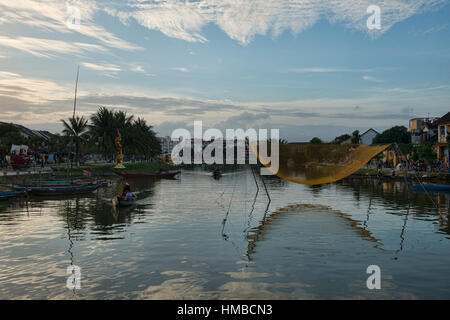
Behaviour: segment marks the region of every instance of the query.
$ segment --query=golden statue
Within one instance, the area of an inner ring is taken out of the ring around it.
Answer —
[[[117,169],[124,169],[125,167],[123,164],[123,154],[121,142],[121,135],[119,130],[117,129],[118,136],[117,136],[115,140],[115,144],[118,150],[117,161],[114,168]]]

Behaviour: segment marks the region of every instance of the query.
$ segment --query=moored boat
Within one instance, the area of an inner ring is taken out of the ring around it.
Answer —
[[[14,191],[21,192],[26,192],[32,195],[41,196],[69,195],[87,193],[98,189],[103,184],[99,183],[94,183],[85,185],[65,186],[37,186],[17,187],[13,187]]]
[[[130,173],[124,172],[114,171],[114,173],[125,178],[139,178],[160,179],[172,179],[182,171],[170,172],[150,173]]]
[[[23,193],[17,192],[0,192],[0,201],[4,201],[13,199],[18,197],[22,195],[23,195]]]
[[[446,192],[450,192],[450,185],[431,184],[420,184],[410,183],[410,186],[415,189],[419,189],[423,190],[424,189],[428,191],[435,191]]]
[[[85,179],[79,178],[81,179],[63,180],[48,180],[44,181],[34,180],[29,181],[28,184],[30,186],[34,186],[53,187],[60,187],[67,186],[86,185],[98,183],[104,183],[107,181],[103,180]]]

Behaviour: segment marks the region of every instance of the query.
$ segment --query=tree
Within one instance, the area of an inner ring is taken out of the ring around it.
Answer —
[[[100,107],[96,113],[91,116],[91,124],[89,129],[93,140],[98,139],[97,143],[98,142],[103,150],[104,156],[106,160],[110,153],[114,148],[114,137],[116,133],[113,120],[114,118],[114,112],[104,107]]]
[[[320,138],[316,137],[315,137],[309,142],[312,144],[322,144],[323,142]]]
[[[69,123],[64,120],[60,120],[63,124],[63,133],[64,135],[72,138],[75,144],[75,162],[77,163],[79,162],[80,148],[81,143],[86,140],[87,136],[88,122],[83,116],[79,117],[80,116],[76,116],[68,119]]]
[[[352,144],[360,144],[360,132],[357,130],[356,130],[352,133],[351,140]]]
[[[384,133],[379,134],[374,138],[373,143],[377,144],[392,143],[410,143],[410,136],[406,127],[402,126],[395,126],[391,128],[384,131],[382,132]]]
[[[28,139],[24,137],[16,127],[12,124],[5,123],[1,123],[0,126],[0,146],[1,150],[11,149],[12,144],[19,144],[17,145],[26,144]]]
[[[415,152],[414,150],[413,158],[417,160],[418,159],[423,160],[432,161],[436,159],[436,153],[432,145],[428,143],[424,144],[422,144],[416,148]]]
[[[351,138],[352,137],[348,134],[343,134],[343,135],[336,137],[333,141],[334,144],[341,144],[347,140]]]

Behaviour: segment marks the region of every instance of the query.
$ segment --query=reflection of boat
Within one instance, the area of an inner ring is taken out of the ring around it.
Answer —
[[[8,200],[13,199],[23,194],[19,192],[0,192],[0,201],[4,200]]]
[[[450,185],[429,184],[418,184],[410,183],[410,186],[415,189],[419,189],[422,190],[424,189],[428,191],[435,191],[446,192],[450,192]]]
[[[212,174],[215,179],[219,179],[222,175],[222,172],[220,170],[216,169],[217,170],[214,170]]]
[[[126,197],[118,196],[117,199],[116,205],[122,207],[127,207],[135,205],[137,200],[136,197],[137,196],[130,197]]]
[[[114,173],[125,178],[138,178],[159,179],[172,179],[182,171],[171,172],[151,173],[130,173],[124,172],[114,171]]]
[[[103,185],[102,183],[94,183],[85,185],[65,186],[40,186],[18,187],[12,187],[16,191],[29,193],[33,195],[42,196],[65,195],[69,195],[87,193],[93,191],[97,189]]]

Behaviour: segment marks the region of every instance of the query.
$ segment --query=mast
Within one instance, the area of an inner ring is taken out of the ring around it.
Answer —
[[[73,114],[73,118],[75,118],[76,107],[77,91],[78,84],[79,72],[79,65],[77,71],[76,83],[75,92],[74,105]]]

